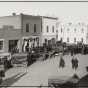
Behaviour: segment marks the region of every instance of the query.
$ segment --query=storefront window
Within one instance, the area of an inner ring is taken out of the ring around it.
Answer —
[[[19,49],[18,48],[18,40],[9,40],[9,52],[17,53]]]

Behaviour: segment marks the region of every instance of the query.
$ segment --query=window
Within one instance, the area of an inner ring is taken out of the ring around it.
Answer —
[[[63,41],[62,36],[60,40],[62,42]]]
[[[83,43],[83,38],[81,38],[81,42]]]
[[[42,27],[43,29],[42,25],[43,26],[41,22],[41,33],[42,31]]]
[[[81,30],[83,34],[84,30],[84,29],[82,28]]]
[[[36,24],[34,24],[34,34],[36,31]]]
[[[29,32],[29,24],[26,24],[26,32]]]
[[[69,42],[69,38],[67,38],[67,42]]]
[[[69,28],[68,27],[67,32],[69,32]]]
[[[67,24],[72,25],[72,23],[70,22]]]
[[[76,32],[76,28],[75,27],[74,32]]]
[[[41,27],[41,31],[42,33],[42,29]]]
[[[49,32],[49,27],[47,25],[47,32]]]
[[[16,53],[17,51],[13,49],[16,49],[18,48],[18,42],[20,41],[16,40],[9,40],[8,43],[9,43],[8,46],[9,44],[8,48],[9,46],[8,51],[11,52],[14,50]]]
[[[0,50],[3,50],[3,40],[0,40]]]
[[[58,33],[58,30],[56,30],[56,33]]]
[[[56,39],[58,39],[58,33],[56,36]]]
[[[63,30],[61,27],[61,32],[62,34]]]
[[[76,42],[76,38],[74,38],[74,42]]]
[[[54,26],[52,26],[52,32],[54,32]]]

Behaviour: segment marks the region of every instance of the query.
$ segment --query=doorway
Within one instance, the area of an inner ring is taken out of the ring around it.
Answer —
[[[9,40],[9,47],[8,51],[11,52],[15,52],[13,53],[18,52],[18,40]]]

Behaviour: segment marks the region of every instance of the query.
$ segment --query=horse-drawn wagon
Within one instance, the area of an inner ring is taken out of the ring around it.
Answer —
[[[11,54],[9,53],[0,53],[0,85],[2,83],[3,79],[4,76],[5,78],[5,73],[6,69],[10,67],[11,65],[10,61],[11,59]]]

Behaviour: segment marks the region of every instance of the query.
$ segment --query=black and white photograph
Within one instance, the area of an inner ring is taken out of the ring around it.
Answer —
[[[88,88],[88,1],[42,1],[17,1],[6,1],[2,2],[0,2],[0,88]]]

